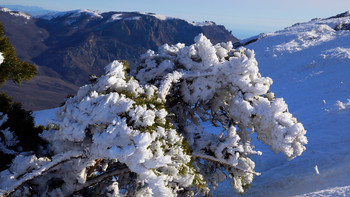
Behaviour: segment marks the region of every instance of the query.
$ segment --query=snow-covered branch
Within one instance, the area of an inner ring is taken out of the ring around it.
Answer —
[[[126,168],[121,168],[123,169],[116,169],[105,173],[85,182],[85,184],[81,185],[80,185],[74,189],[76,190],[70,195],[69,196],[73,195],[75,193],[79,193],[79,191],[80,191],[94,185],[98,183],[100,183],[105,180],[115,176],[120,176],[121,174],[130,173],[130,169]]]
[[[42,176],[49,171],[59,165],[65,162],[71,161],[73,159],[83,158],[83,154],[79,152],[68,152],[60,155],[56,155],[52,160],[53,161],[47,162],[42,166],[38,169],[29,172],[25,172],[22,176],[18,176],[18,178],[13,174],[18,174],[18,172],[12,172],[8,171],[7,173],[11,174],[13,176],[7,177],[10,180],[6,183],[10,182],[11,184],[4,188],[6,192],[5,191],[2,195],[5,197],[10,195],[13,193],[21,187],[27,182],[30,181],[39,176]],[[27,165],[24,163],[19,163],[16,165]],[[2,178],[6,177],[1,177],[2,179],[3,181],[7,181]],[[17,162],[24,162],[19,160],[18,160]],[[1,184],[2,185],[5,183]]]

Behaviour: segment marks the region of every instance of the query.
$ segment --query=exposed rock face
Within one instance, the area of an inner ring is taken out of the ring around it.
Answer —
[[[25,108],[35,110],[56,107],[62,102],[67,94],[75,92],[79,86],[87,83],[90,74],[101,75],[104,71],[104,66],[115,59],[128,60],[133,68],[137,65],[137,59],[148,49],[155,49],[164,43],[173,44],[180,42],[189,45],[193,43],[193,38],[200,33],[204,33],[213,43],[232,41],[239,41],[225,27],[209,22],[198,24],[188,22],[184,20],[148,13],[128,12],[107,12],[103,13],[86,10],[80,10],[50,14],[39,17],[31,17],[22,13],[1,9],[0,14],[0,19],[10,40],[15,47],[19,58],[39,66],[39,75],[21,87],[14,87],[11,83],[7,83],[2,89],[19,101],[23,103]]]

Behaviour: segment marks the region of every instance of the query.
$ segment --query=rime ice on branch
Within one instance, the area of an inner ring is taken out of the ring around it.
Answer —
[[[268,145],[274,152],[283,152],[289,160],[302,154],[307,142],[304,128],[289,112],[283,99],[274,98],[274,94],[268,91],[273,81],[269,78],[261,77],[254,56],[254,52],[243,48],[233,49],[232,43],[223,43],[213,46],[205,36],[200,35],[195,38],[195,44],[188,46],[182,44],[161,46],[157,52],[149,51],[141,57],[142,62],[132,77],[127,74],[122,63],[115,61],[106,67],[106,75],[99,77],[95,83],[81,87],[76,96],[68,100],[57,114],[57,120],[52,127],[41,135],[51,144],[48,148],[51,153],[50,157],[37,158],[29,153],[19,155],[9,169],[0,173],[0,191],[6,194],[18,192],[29,192],[29,187],[40,195],[49,194],[54,195],[91,194],[113,196],[124,194],[135,196],[164,196],[193,195],[216,188],[217,183],[230,177],[233,188],[241,194],[252,181],[254,176],[260,174],[254,171],[255,164],[248,156],[255,154],[261,155],[261,152],[253,150],[250,134],[256,132],[258,138]],[[201,123],[209,121],[221,131],[216,134],[206,132]],[[28,164],[20,163],[24,159]],[[53,184],[39,184],[44,182]]]
[[[249,159],[249,155],[262,153],[253,150],[249,133],[257,132],[257,137],[270,147],[274,152],[283,152],[288,160],[301,155],[305,149],[304,145],[307,143],[306,132],[302,125],[288,111],[286,103],[280,98],[274,98],[274,94],[268,91],[273,80],[260,76],[253,50],[243,48],[233,49],[232,43],[221,43],[213,46],[204,35],[200,35],[195,38],[195,44],[188,46],[181,44],[170,46],[165,44],[159,48],[158,53],[151,51],[142,56],[142,64],[134,74],[141,84],[152,84],[160,88],[159,98],[167,98],[168,111],[176,115],[176,124],[178,132],[184,135],[191,148],[196,165],[201,166],[200,159],[207,161],[201,172],[207,179],[215,187],[216,183],[216,173],[206,171],[209,165],[214,165],[217,171],[224,169],[229,172],[233,179],[232,184],[236,192],[244,192],[244,187],[251,183],[254,173],[254,162]],[[206,133],[199,122],[211,121],[213,125],[222,128],[221,135]]]

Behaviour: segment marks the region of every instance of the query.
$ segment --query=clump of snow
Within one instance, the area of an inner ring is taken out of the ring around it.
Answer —
[[[342,103],[344,102],[338,101],[336,102],[336,106],[338,109],[339,110],[347,110],[345,111],[350,110],[350,99],[346,100],[349,102],[345,103]]]
[[[23,12],[17,11],[13,11],[7,8],[2,7],[1,9],[0,7],[0,11],[3,12],[5,12],[17,17],[22,17],[28,20],[32,17],[28,14]]]
[[[4,138],[4,143],[7,147],[11,147],[14,146],[19,143],[18,138],[17,140],[17,136],[15,136],[13,132],[9,131],[9,129],[4,129],[6,130],[0,130],[1,133],[2,131]]]
[[[4,113],[0,112],[0,126],[8,120],[8,118],[7,114],[2,114]]]
[[[0,66],[2,64],[4,60],[3,54],[4,53],[0,52]]]
[[[346,60],[350,60],[350,48],[336,47],[337,48],[327,50],[325,51],[324,52],[321,56],[326,59],[327,58],[331,58],[336,59],[342,61]]]
[[[3,154],[14,155],[18,153],[10,149],[9,148],[16,145],[19,142],[17,138],[8,128],[5,129],[0,131],[2,134],[2,136],[0,136],[0,152],[5,153]],[[8,118],[7,114],[2,114],[4,113],[0,112],[0,126],[2,126],[8,119]]]
[[[319,174],[321,173],[319,171],[318,168],[317,164],[314,168],[316,173]]]

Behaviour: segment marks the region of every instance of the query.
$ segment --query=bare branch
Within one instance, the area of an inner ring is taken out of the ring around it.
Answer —
[[[87,176],[89,176],[98,166],[103,160],[104,159],[98,159],[94,162],[96,162],[95,165],[88,168]]]

